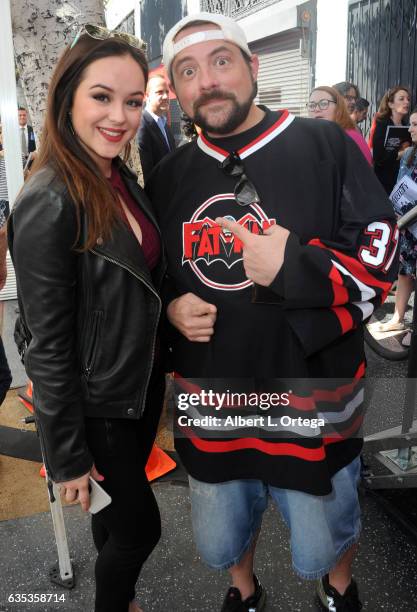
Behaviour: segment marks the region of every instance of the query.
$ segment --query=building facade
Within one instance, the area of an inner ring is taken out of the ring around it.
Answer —
[[[134,31],[148,44],[148,58],[151,70],[159,70],[161,66],[163,40],[167,31],[182,17],[203,11],[226,14],[237,20],[245,32],[252,52],[259,55],[260,65],[258,80],[258,95],[257,102],[268,106],[272,109],[286,108],[297,115],[305,115],[309,92],[314,83],[315,72],[317,0],[203,0],[125,0],[110,0],[107,9],[107,22],[109,26],[124,29],[130,24],[130,31]],[[180,123],[180,109],[174,100],[171,105],[171,122],[175,133],[179,137]]]
[[[409,88],[411,93],[411,109],[417,104],[417,0],[350,0],[348,10],[347,72],[349,79],[358,84],[362,95],[370,101],[372,113],[377,110],[381,98],[388,89],[400,84]]]

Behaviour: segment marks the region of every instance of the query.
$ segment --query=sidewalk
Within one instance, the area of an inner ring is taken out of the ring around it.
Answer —
[[[25,518],[0,522],[0,540],[3,546],[0,561],[0,612],[56,612],[88,612],[92,611],[94,551],[89,529],[89,519],[77,506],[64,509],[71,555],[75,564],[76,586],[70,592],[50,584],[47,571],[56,561],[51,520],[48,512]],[[162,516],[163,536],[158,546],[145,566],[138,584],[138,595],[145,612],[218,612],[228,584],[227,574],[210,571],[199,560],[192,543],[190,512],[187,487],[163,482],[154,486]],[[355,568],[365,612],[402,612],[416,610],[417,588],[415,569],[417,565],[417,547],[376,504],[372,498],[365,496],[362,501],[364,520],[363,536]],[[317,609],[314,603],[314,583],[302,581],[292,571],[286,529],[276,511],[270,508],[266,513],[257,553],[256,570],[268,593],[268,612],[309,612]],[[64,596],[66,600],[51,604],[7,604],[9,593],[51,593]],[[306,529],[312,528],[306,520]]]
[[[75,565],[76,586],[71,592],[51,585],[47,571],[57,560],[50,512],[43,512],[26,517],[0,521],[0,612],[92,612],[94,590],[93,579],[95,554],[89,527],[89,516],[76,507],[66,507],[64,511],[70,551]],[[138,584],[138,597],[145,612],[218,612],[229,583],[227,574],[208,570],[199,559],[192,541],[190,509],[187,486],[167,481],[154,484],[154,489],[161,511],[163,530],[161,541],[144,568]],[[362,496],[363,522],[363,534],[354,572],[359,584],[365,612],[412,612],[417,610],[417,543],[401,530],[368,493]],[[256,558],[256,570],[268,593],[267,612],[309,612],[317,609],[314,603],[314,583],[302,581],[292,572],[287,530],[275,508],[270,507],[265,515]],[[401,390],[405,369],[405,363],[387,363],[369,354],[369,375],[380,379],[373,399],[373,408],[367,416],[367,429],[369,433],[399,423],[401,408]],[[56,603],[9,603],[8,598],[11,593],[28,594],[53,594]],[[10,303],[8,310],[12,320],[14,312]],[[22,376],[19,367],[15,367],[16,376]],[[306,530],[312,528],[306,516]],[[417,501],[416,493],[413,489],[410,494]]]

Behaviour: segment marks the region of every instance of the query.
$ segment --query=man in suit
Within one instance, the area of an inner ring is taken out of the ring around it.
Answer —
[[[169,91],[168,84],[165,78],[161,73],[150,77],[147,86],[145,99],[146,101],[146,108],[143,113],[138,135],[138,142],[142,168],[145,184],[148,179],[154,166],[167,154],[175,149],[175,142],[174,137],[168,125],[166,116],[169,109]]]
[[[25,108],[19,106],[18,111],[18,117],[22,150],[22,153],[26,160],[30,154],[36,150],[36,145],[34,133],[32,126],[27,124],[27,112]]]

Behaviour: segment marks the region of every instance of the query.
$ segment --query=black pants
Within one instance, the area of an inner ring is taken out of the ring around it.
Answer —
[[[163,398],[163,391],[152,394],[143,418],[138,421],[126,419],[86,419],[86,432],[88,444],[94,458],[96,468],[106,479],[99,484],[112,496],[112,503],[97,514],[92,516],[92,529],[94,542],[98,552],[95,568],[96,588],[95,612],[127,612],[129,603],[135,597],[135,585],[142,566],[158,542],[161,533],[160,516],[156,501],[145,474],[145,467],[155,436]]]
[[[3,342],[0,336],[0,406],[4,400],[12,382],[12,378],[10,370],[4,348]]]

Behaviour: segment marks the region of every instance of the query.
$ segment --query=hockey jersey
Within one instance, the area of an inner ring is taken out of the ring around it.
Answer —
[[[363,378],[365,371],[362,324],[383,301],[396,275],[398,231],[390,202],[356,145],[332,122],[296,118],[286,111],[273,112],[263,107],[265,115],[259,124],[238,135],[214,139],[202,134],[196,142],[185,145],[159,163],[148,182],[147,191],[157,211],[168,260],[166,301],[190,291],[218,308],[214,335],[208,343],[191,342],[173,329],[170,338],[174,370],[182,397],[202,389],[220,392],[249,390],[259,397],[262,392],[290,394],[288,405],[265,408],[229,401],[220,405],[189,406],[186,419],[177,417],[177,449],[184,464],[194,478],[212,483],[241,478],[257,478],[276,486],[322,495],[331,492],[331,476],[357,456],[361,448],[360,428],[363,417]],[[283,267],[269,288],[254,286],[244,273],[241,242],[233,235],[220,229],[215,220],[217,216],[229,217],[258,235],[275,222],[290,230]],[[233,151],[237,151],[261,201],[242,208],[233,197],[237,179],[224,173],[220,163]],[[325,424],[316,431],[299,427],[299,417],[315,420],[323,417]],[[248,416],[248,409],[258,420],[227,420],[228,416]]]

